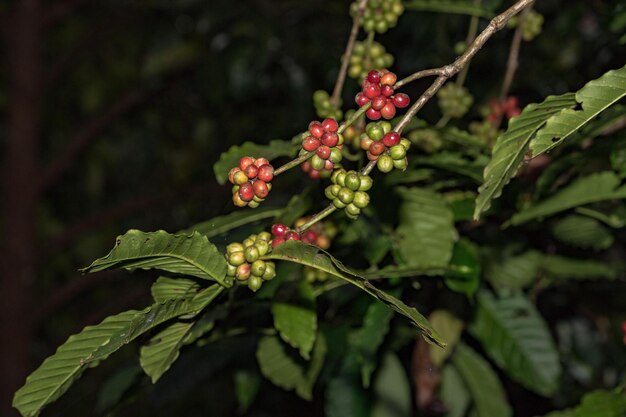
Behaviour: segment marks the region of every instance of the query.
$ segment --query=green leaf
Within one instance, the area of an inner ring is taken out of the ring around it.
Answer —
[[[582,110],[564,109],[557,114],[551,117],[530,143],[530,149],[535,157],[554,148],[595,118],[602,112],[626,96],[626,66],[619,69],[610,71],[599,78],[588,83],[576,93],[576,101],[582,106]]]
[[[219,216],[197,224],[188,229],[178,232],[181,234],[190,234],[195,231],[205,236],[209,239],[213,237],[218,236],[238,227],[275,217],[284,211],[284,209],[267,207],[268,208],[261,207],[253,210],[239,210],[223,216]]]
[[[531,284],[537,277],[539,269],[542,260],[542,256],[538,251],[530,250],[519,255],[499,257],[495,253],[490,254],[486,263],[485,276],[496,290],[517,290],[525,288]]]
[[[141,369],[136,365],[132,365],[132,366],[124,368],[116,372],[109,378],[105,382],[99,392],[95,408],[96,413],[101,414],[105,411],[114,407],[123,401],[123,398],[127,391],[134,385],[141,373]]]
[[[273,249],[271,253],[263,258],[289,261],[312,267],[342,279],[356,286],[387,305],[395,311],[410,319],[418,328],[425,339],[430,342],[445,348],[445,343],[434,330],[428,321],[415,309],[408,306],[398,299],[376,288],[367,280],[347,268],[340,262],[324,251],[314,246],[295,241],[288,241]]]
[[[248,410],[257,396],[260,386],[261,380],[260,376],[257,372],[253,372],[246,370],[238,370],[234,375],[235,390],[239,406],[239,412],[243,414]]]
[[[59,347],[56,353],[45,360],[40,367],[27,378],[25,385],[15,393],[13,404],[23,416],[37,416],[45,406],[59,398],[82,374],[87,367],[92,367],[123,346],[154,327],[172,318],[191,313],[198,313],[225,289],[217,284],[200,291],[194,298],[170,300],[164,303],[156,303],[140,312],[132,310],[108,317],[100,324],[86,327],[83,331],[70,337],[64,344]]]
[[[576,105],[575,94],[569,93],[559,96],[550,96],[541,103],[528,105],[519,116],[511,119],[506,132],[499,136],[492,151],[492,158],[485,168],[483,185],[478,188],[479,194],[476,200],[476,205],[473,217],[478,220],[481,214],[489,209],[492,200],[500,196],[503,189],[517,172],[528,149],[531,138],[545,123],[550,117],[566,108],[571,108]]]
[[[214,171],[218,183],[222,185],[228,181],[228,175],[231,169],[238,166],[240,159],[244,156],[259,157],[263,157],[269,160],[284,156],[294,157],[300,147],[294,144],[290,141],[277,140],[273,140],[266,145],[262,145],[252,142],[246,142],[240,145],[233,146],[227,151],[221,154],[219,160],[213,166]]]
[[[482,17],[488,19],[492,19],[493,15],[490,11],[484,8],[477,6],[472,2],[467,1],[425,0],[412,0],[405,3],[405,7],[409,10],[432,12],[455,14],[461,14]]]
[[[410,384],[405,370],[397,356],[391,353],[389,353],[384,356],[373,387],[374,403],[371,414],[372,417],[412,417],[412,396]]]
[[[522,211],[515,214],[509,221],[511,225],[519,225],[534,219],[547,217],[563,211],[583,205],[606,200],[618,199],[622,199],[626,198],[626,186],[620,186],[620,181],[614,172],[600,172],[579,178],[550,197]]]
[[[160,303],[173,299],[186,298],[196,293],[201,288],[194,280],[179,278],[159,277],[151,287],[151,293],[155,302]]]
[[[595,392],[585,395],[580,405],[574,409],[574,417],[622,417],[626,415],[626,395],[622,392],[595,391]]]
[[[473,219],[473,212],[476,199],[476,195],[474,192],[464,191],[454,191],[443,194],[444,199],[451,208],[454,214],[454,221],[456,222]]]
[[[465,294],[470,297],[476,292],[480,283],[480,279],[481,267],[476,248],[472,243],[466,240],[460,240],[455,244],[452,257],[448,270],[444,277],[444,281],[447,287],[453,291],[459,292]]]
[[[470,327],[470,332],[478,339],[489,356],[500,367],[513,379],[532,391],[545,396],[549,396],[555,393],[559,386],[561,368],[558,354],[546,323],[529,300],[521,293],[511,297],[501,299],[497,299],[487,291],[481,291],[477,296],[478,306],[476,316]]]
[[[414,188],[397,188],[403,200],[399,213],[399,226],[396,231],[396,239],[397,251],[405,265],[414,267],[427,268],[447,266],[453,254],[453,248],[457,235],[454,226],[454,215],[441,195],[429,190]]]
[[[358,382],[351,378],[343,376],[337,376],[328,383],[325,394],[325,404],[324,409],[326,417],[370,417],[367,401],[367,397],[365,391],[359,386]]]
[[[462,154],[444,151],[432,155],[419,157],[414,159],[415,165],[425,165],[433,167],[471,178],[471,179],[480,184],[482,181],[482,172],[485,166],[479,162],[466,159]]]
[[[95,261],[89,266],[83,269],[84,272],[96,272],[115,267],[131,270],[138,268],[145,269],[158,269],[170,272],[216,281],[225,286],[225,277],[227,266],[225,258],[207,238],[196,232],[190,235],[171,235],[164,231],[148,232],[148,233],[133,229],[122,235],[117,237],[115,246],[108,255]]]
[[[578,259],[570,258],[554,255],[544,255],[541,261],[541,268],[549,278],[557,282],[571,279],[576,280],[594,278],[613,279],[617,278],[619,272],[617,268],[605,262],[586,259]]]
[[[434,310],[429,317],[429,320],[433,326],[437,331],[446,341],[448,345],[445,349],[438,349],[431,346],[430,351],[430,355],[434,365],[438,368],[442,367],[445,361],[452,353],[456,345],[460,339],[461,333],[463,329],[463,322],[446,310]]]
[[[496,374],[488,363],[484,359],[468,346],[462,343],[457,346],[455,354],[452,359],[455,366],[461,376],[471,395],[477,417],[512,417],[512,411],[506,398],[506,394]]]
[[[179,322],[171,325],[156,335],[144,346],[140,350],[140,364],[146,374],[151,377],[153,383],[156,383],[159,378],[164,374],[177,359],[184,340],[188,335],[194,324],[193,322]]]
[[[614,242],[613,234],[603,225],[598,221],[592,218],[580,215],[570,215],[560,220],[553,228],[553,233],[556,239],[566,244],[576,247],[586,249],[601,250],[609,248]]]
[[[382,303],[372,302],[367,309],[363,319],[362,326],[351,334],[350,339],[350,344],[351,350],[356,355],[356,359],[360,366],[362,383],[364,387],[369,387],[371,375],[376,368],[377,362],[376,354],[384,339],[389,330],[389,324],[394,314],[394,312]]]
[[[271,309],[274,321],[274,326],[283,340],[293,347],[299,350],[303,358],[310,359],[310,353],[314,345],[317,329],[317,313],[315,307],[315,297],[313,289],[310,284],[301,280],[297,288],[297,293],[287,300],[276,299],[272,304]]]
[[[461,377],[458,371],[453,364],[448,364],[443,368],[440,389],[440,397],[448,410],[444,417],[464,417],[469,406],[470,402],[470,394]]]
[[[382,279],[399,278],[423,276],[440,276],[445,274],[448,270],[448,268],[439,267],[425,268],[390,265],[380,269],[374,269],[363,271],[359,271],[360,276],[366,279]]]
[[[321,332],[317,336],[311,360],[307,367],[294,359],[287,353],[284,346],[278,337],[272,336],[263,337],[259,342],[256,354],[257,358],[262,374],[274,384],[286,390],[295,390],[298,395],[304,399],[311,400],[313,386],[322,367],[327,349],[325,338]]]

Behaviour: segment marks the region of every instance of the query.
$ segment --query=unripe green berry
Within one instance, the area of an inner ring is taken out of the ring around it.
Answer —
[[[370,200],[369,194],[363,191],[356,191],[354,195],[354,199],[352,203],[353,204],[357,207],[362,209],[363,208],[364,208],[369,204]]]
[[[394,160],[399,160],[405,158],[406,154],[407,153],[405,148],[402,144],[398,144],[398,145],[393,146],[389,149],[389,153],[390,157]]]
[[[259,251],[256,246],[251,246],[247,248],[246,248],[244,252],[246,261],[250,263],[255,262],[259,257]]]
[[[263,283],[263,280],[259,277],[255,276],[251,276],[248,282],[248,288],[254,292],[258,291],[261,287]]]
[[[245,263],[245,257],[244,252],[235,252],[231,254],[230,254],[228,259],[228,263],[236,267],[241,265]]]
[[[342,162],[341,161],[343,157],[341,150],[335,147],[334,147],[332,148],[331,149],[331,153],[329,158],[329,162],[330,161],[336,164],[340,162]]]
[[[349,171],[351,172],[348,172],[345,178],[345,186],[351,190],[354,191],[358,190],[360,186],[361,180],[360,182],[359,174],[353,171]]]
[[[250,247],[254,245],[256,241],[256,236],[252,237],[252,236],[247,237],[249,238],[244,239],[243,243],[244,249]]]
[[[344,185],[345,187],[345,178],[347,174],[345,171],[341,170],[342,171],[339,171],[336,177],[336,181],[335,183],[343,187]]]
[[[242,185],[248,181],[249,179],[246,174],[242,171],[239,171],[235,173],[233,177],[233,180],[236,185]]]
[[[351,216],[357,216],[359,215],[361,210],[354,204],[348,204],[345,208],[347,214]]]
[[[253,200],[248,203],[248,207],[253,209],[259,207],[260,204],[261,203]],[[262,199],[261,201],[263,201]]]
[[[325,160],[321,159],[319,156],[315,155],[310,160],[312,168],[319,171],[323,170],[325,165]]]
[[[366,132],[369,137],[373,140],[377,141],[382,139],[384,135],[384,132],[382,127],[377,123],[369,123],[366,127]]]
[[[331,185],[325,188],[325,195],[328,199],[333,200],[336,196],[336,191],[337,193],[339,188],[340,190],[340,186],[336,185]],[[333,187],[338,187],[336,188]]]
[[[337,196],[338,199],[345,204],[348,204],[352,202],[354,198],[354,192],[350,190],[350,189],[346,187],[342,187]]]
[[[334,206],[338,209],[342,209],[346,207],[346,204],[342,202],[339,198],[334,198],[332,202]]]
[[[252,275],[260,277],[262,277],[265,272],[266,268],[266,263],[262,260],[257,260],[252,263],[251,267],[251,271]]]
[[[269,242],[272,238],[272,237],[271,233],[264,231],[260,233],[259,233],[256,239],[256,243],[261,242],[259,241]]]
[[[409,150],[411,146],[411,142],[407,139],[406,138],[402,138],[400,142],[400,146],[401,144],[407,151]]]
[[[390,122],[386,121],[382,121],[378,124],[382,127],[384,134],[385,134],[389,133],[392,129],[392,126]]]
[[[234,277],[236,273],[237,267],[234,265],[229,264],[231,263],[227,263],[227,271],[226,275],[229,276]]]
[[[262,240],[258,240],[258,238],[256,244],[255,242],[255,246],[258,250],[259,254],[259,256],[263,256],[269,253],[270,247],[268,241]]]
[[[408,166],[408,162],[407,158],[403,158],[403,159],[395,160],[394,159],[393,164],[396,169],[406,170],[407,166]]]
[[[272,262],[266,262],[265,264],[266,266],[262,279],[266,281],[273,279],[276,275],[275,268],[275,264]]]
[[[387,173],[394,169],[393,160],[389,155],[383,154],[384,155],[380,155],[377,161],[377,166],[380,171],[384,173]]]
[[[232,243],[228,245],[226,249],[226,253],[230,255],[231,254],[237,252],[243,252],[244,248],[244,246],[240,243]]]
[[[367,191],[372,188],[373,183],[373,179],[369,176],[365,175],[361,175],[360,178],[360,185],[359,190],[362,191]]]

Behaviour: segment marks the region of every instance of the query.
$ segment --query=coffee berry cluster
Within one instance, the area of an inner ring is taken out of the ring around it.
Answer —
[[[393,65],[394,59],[392,55],[386,52],[384,46],[379,43],[374,41],[369,46],[364,42],[355,42],[352,54],[350,58],[350,62],[348,72],[348,76],[355,79],[361,80],[365,78],[369,72],[375,69],[387,69]]]
[[[239,207],[248,206],[255,209],[268,195],[271,189],[271,182],[274,176],[274,168],[266,158],[256,158],[245,156],[240,159],[238,166],[231,169],[229,173],[229,180],[233,185],[232,191],[234,204]]]
[[[516,27],[521,24],[522,38],[527,42],[531,41],[541,33],[544,20],[544,16],[534,10],[533,10],[520,17],[516,16],[509,21],[508,26],[511,27]]]
[[[362,23],[363,29],[367,32],[372,32],[383,33],[396,26],[398,18],[404,11],[404,7],[401,0],[369,0],[363,15],[363,19]],[[354,17],[358,11],[358,2],[354,2],[351,7],[351,13]]]
[[[331,177],[332,184],[325,189],[325,194],[332,202],[335,207],[339,209],[344,209],[349,218],[356,218],[360,214],[361,210],[369,204],[370,198],[367,192],[373,185],[373,181],[370,176],[361,174],[355,171],[347,171],[343,169],[339,169],[334,171]]]
[[[251,290],[256,292],[262,285],[264,281],[272,280],[276,275],[274,262],[269,261],[265,261],[259,258],[271,252],[271,245],[270,247],[271,235],[267,232],[263,232],[256,235],[251,235],[241,243],[232,243],[228,245],[226,249],[227,271],[227,276],[234,277],[240,284],[246,284]]]
[[[338,133],[339,126],[336,120],[331,118],[327,118],[322,122],[314,121],[310,123],[308,134],[303,138],[300,156],[310,152],[316,152],[309,160],[302,163],[302,167],[303,171],[307,172],[312,179],[319,179],[325,171],[327,176],[342,159],[343,136]]]
[[[444,115],[451,118],[461,118],[468,112],[474,100],[473,97],[465,87],[453,83],[449,83],[440,89],[437,95],[439,107]]]
[[[408,164],[406,154],[410,147],[411,143],[408,139],[401,138],[399,134],[391,130],[391,124],[385,121],[368,123],[365,132],[361,136],[360,144],[362,149],[367,151],[367,156],[370,161],[376,161],[376,165],[379,170],[384,173],[388,173],[395,168],[405,170]]]
[[[316,90],[313,95],[313,101],[317,116],[321,118],[333,118],[337,120],[341,120],[343,116],[343,113],[341,109],[341,101],[340,99],[336,106],[333,105],[329,93],[323,90]]]
[[[328,221],[326,222],[321,221],[314,224],[302,234],[302,241],[309,244],[314,245],[324,250],[328,250],[334,237],[335,237],[338,231],[334,223]],[[299,228],[312,218],[310,217],[304,217],[297,219],[294,223],[294,227]]]
[[[517,97],[513,96],[509,96],[504,100],[498,100],[494,99],[489,102],[489,112],[486,118],[489,122],[496,123],[500,121],[504,116],[508,119],[517,116],[521,113]]]
[[[362,91],[358,93],[355,99],[356,103],[361,107],[371,102],[371,107],[367,110],[366,115],[370,120],[378,120],[382,118],[389,120],[396,116],[396,108],[404,108],[408,106],[410,102],[409,96],[403,93],[395,94],[393,87],[397,80],[397,76],[392,72],[385,70],[380,71],[374,70],[369,72],[362,84]]]

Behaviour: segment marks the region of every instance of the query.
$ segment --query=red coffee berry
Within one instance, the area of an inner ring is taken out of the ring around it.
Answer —
[[[410,99],[409,96],[403,93],[398,93],[400,94],[396,94],[393,98],[393,104],[398,108],[403,108],[407,107],[410,103]]]
[[[331,118],[327,118],[322,122],[322,126],[326,132],[330,132],[334,133],[338,131],[339,126],[336,120]]]
[[[274,170],[273,166],[269,164],[266,164],[259,167],[258,172],[258,179],[259,179],[268,183],[272,181],[274,176]]]
[[[315,151],[320,145],[320,140],[317,138],[313,136],[308,136],[303,142],[303,149],[304,149],[308,152]]]
[[[241,158],[239,162],[239,167],[242,171],[246,169],[248,166],[253,164],[254,163],[254,159],[250,157],[246,156],[245,156]]]
[[[277,237],[272,240],[272,247],[274,248],[279,245],[283,243],[284,243],[285,239],[284,237]]]
[[[309,177],[314,180],[319,180],[321,177],[320,171],[313,169],[309,172]]]
[[[321,138],[324,133],[324,128],[321,123],[317,122],[318,121],[314,121],[310,123],[309,127],[309,131],[313,136],[317,138]]]
[[[262,167],[261,166],[269,164],[269,160],[261,157],[262,158],[258,158],[254,161],[254,165],[258,168]]]
[[[329,160],[326,160],[325,163],[324,168],[326,171],[330,171],[334,169],[334,166],[335,164]]]
[[[392,72],[387,72],[381,77],[380,82],[381,84],[386,85],[392,86],[395,84],[397,80],[397,76]]]
[[[234,175],[241,170],[239,169],[241,168],[235,167],[229,171],[229,180],[233,185],[234,183]]]
[[[307,160],[301,164],[301,167],[304,172],[309,172],[311,169],[311,165],[310,161]]]
[[[389,120],[396,116],[396,110],[395,106],[392,101],[389,101],[380,111],[381,114],[383,118]]]
[[[331,151],[331,150],[328,146],[322,145],[317,149],[316,153],[321,159],[326,160],[330,157]]]
[[[333,147],[337,145],[339,141],[339,137],[337,133],[329,132],[324,133],[324,134],[321,139],[321,143],[326,146],[331,147]]]
[[[387,103],[387,99],[383,96],[379,96],[371,100],[372,103],[371,108],[375,110],[380,111]]]
[[[252,164],[246,168],[244,172],[249,179],[253,179],[257,177],[259,169],[256,165]]]
[[[367,76],[367,80],[371,83],[379,83],[381,78],[379,73],[377,70],[373,70],[369,72]]]
[[[254,198],[255,192],[253,188],[252,183],[248,182],[246,182],[246,183],[240,186],[239,193],[240,198],[244,201],[248,202],[252,200]]]
[[[266,198],[269,193],[269,189],[266,182],[265,182],[261,180],[257,180],[253,183],[252,187],[253,186],[254,193],[257,197],[262,199]]]
[[[279,223],[273,225],[271,229],[271,233],[275,236],[279,236],[279,237],[283,236],[287,233],[288,229],[286,225]]]
[[[369,151],[373,156],[377,156],[383,153],[386,149],[385,145],[380,141],[374,141],[371,145],[369,149]]]
[[[394,91],[393,87],[389,85],[383,85],[381,89],[381,94],[385,97],[389,97],[393,95]]]
[[[304,235],[302,238],[302,241],[306,243],[314,244],[316,242],[318,235],[312,230],[308,230]]]
[[[381,93],[381,87],[377,84],[370,84],[372,83],[368,84],[363,88],[363,92],[367,98],[372,99],[380,95]]]
[[[373,161],[374,161],[378,159],[378,155],[373,155],[369,152],[371,151],[367,151],[366,153],[368,160]]]
[[[369,108],[366,113],[367,118],[368,118],[371,120],[379,120],[381,117],[381,112],[372,108]]]
[[[285,239],[288,240],[295,240],[300,241],[301,239],[300,235],[294,231],[290,231],[286,234]]]
[[[355,98],[355,101],[358,106],[361,107],[368,103],[371,100],[365,96],[366,95],[362,93],[358,93]]]
[[[394,146],[400,143],[401,138],[399,134],[395,132],[389,132],[383,137],[382,141],[385,146],[390,147]]]

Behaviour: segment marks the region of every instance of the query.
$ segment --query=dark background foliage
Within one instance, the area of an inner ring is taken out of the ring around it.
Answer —
[[[212,168],[222,151],[247,140],[263,143],[275,138],[288,139],[302,130],[315,115],[310,95],[317,89],[331,90],[351,24],[348,1],[318,0],[175,1],[155,0],[138,1],[22,0],[0,2],[0,27],[4,41],[0,61],[0,138],[3,161],[1,324],[2,415],[10,416],[9,400],[26,375],[72,333],[112,313],[148,303],[151,274],[102,273],[85,278],[76,270],[109,250],[115,236],[130,228],[174,231],[231,210],[228,187],[216,184]],[[540,0],[536,7],[547,19],[540,39],[522,46],[519,71],[512,90],[524,106],[548,95],[575,90],[607,70],[621,66],[626,52],[611,29],[612,19],[625,2],[604,0]],[[254,362],[254,344],[239,339],[222,342],[207,356],[200,348],[183,355],[176,367],[155,386],[139,390],[118,415],[235,415],[236,401],[231,389],[222,389],[236,368]],[[395,29],[377,38],[395,57],[395,71],[402,76],[420,69],[446,64],[454,58],[453,44],[465,38],[468,16],[406,12]],[[468,87],[479,103],[497,95],[512,32],[504,31],[495,36],[471,64]],[[134,362],[128,349],[84,378],[46,415],[88,415],[110,376]],[[258,415],[322,415],[321,402],[304,406],[299,398],[264,384]],[[295,171],[272,192],[277,206],[307,185],[307,179]],[[434,122],[440,117],[436,105],[428,104],[421,117]],[[511,399],[519,405],[541,400],[521,391]],[[344,103],[350,104],[358,84],[350,79],[344,92]],[[424,80],[407,90],[413,97],[427,85]]]

